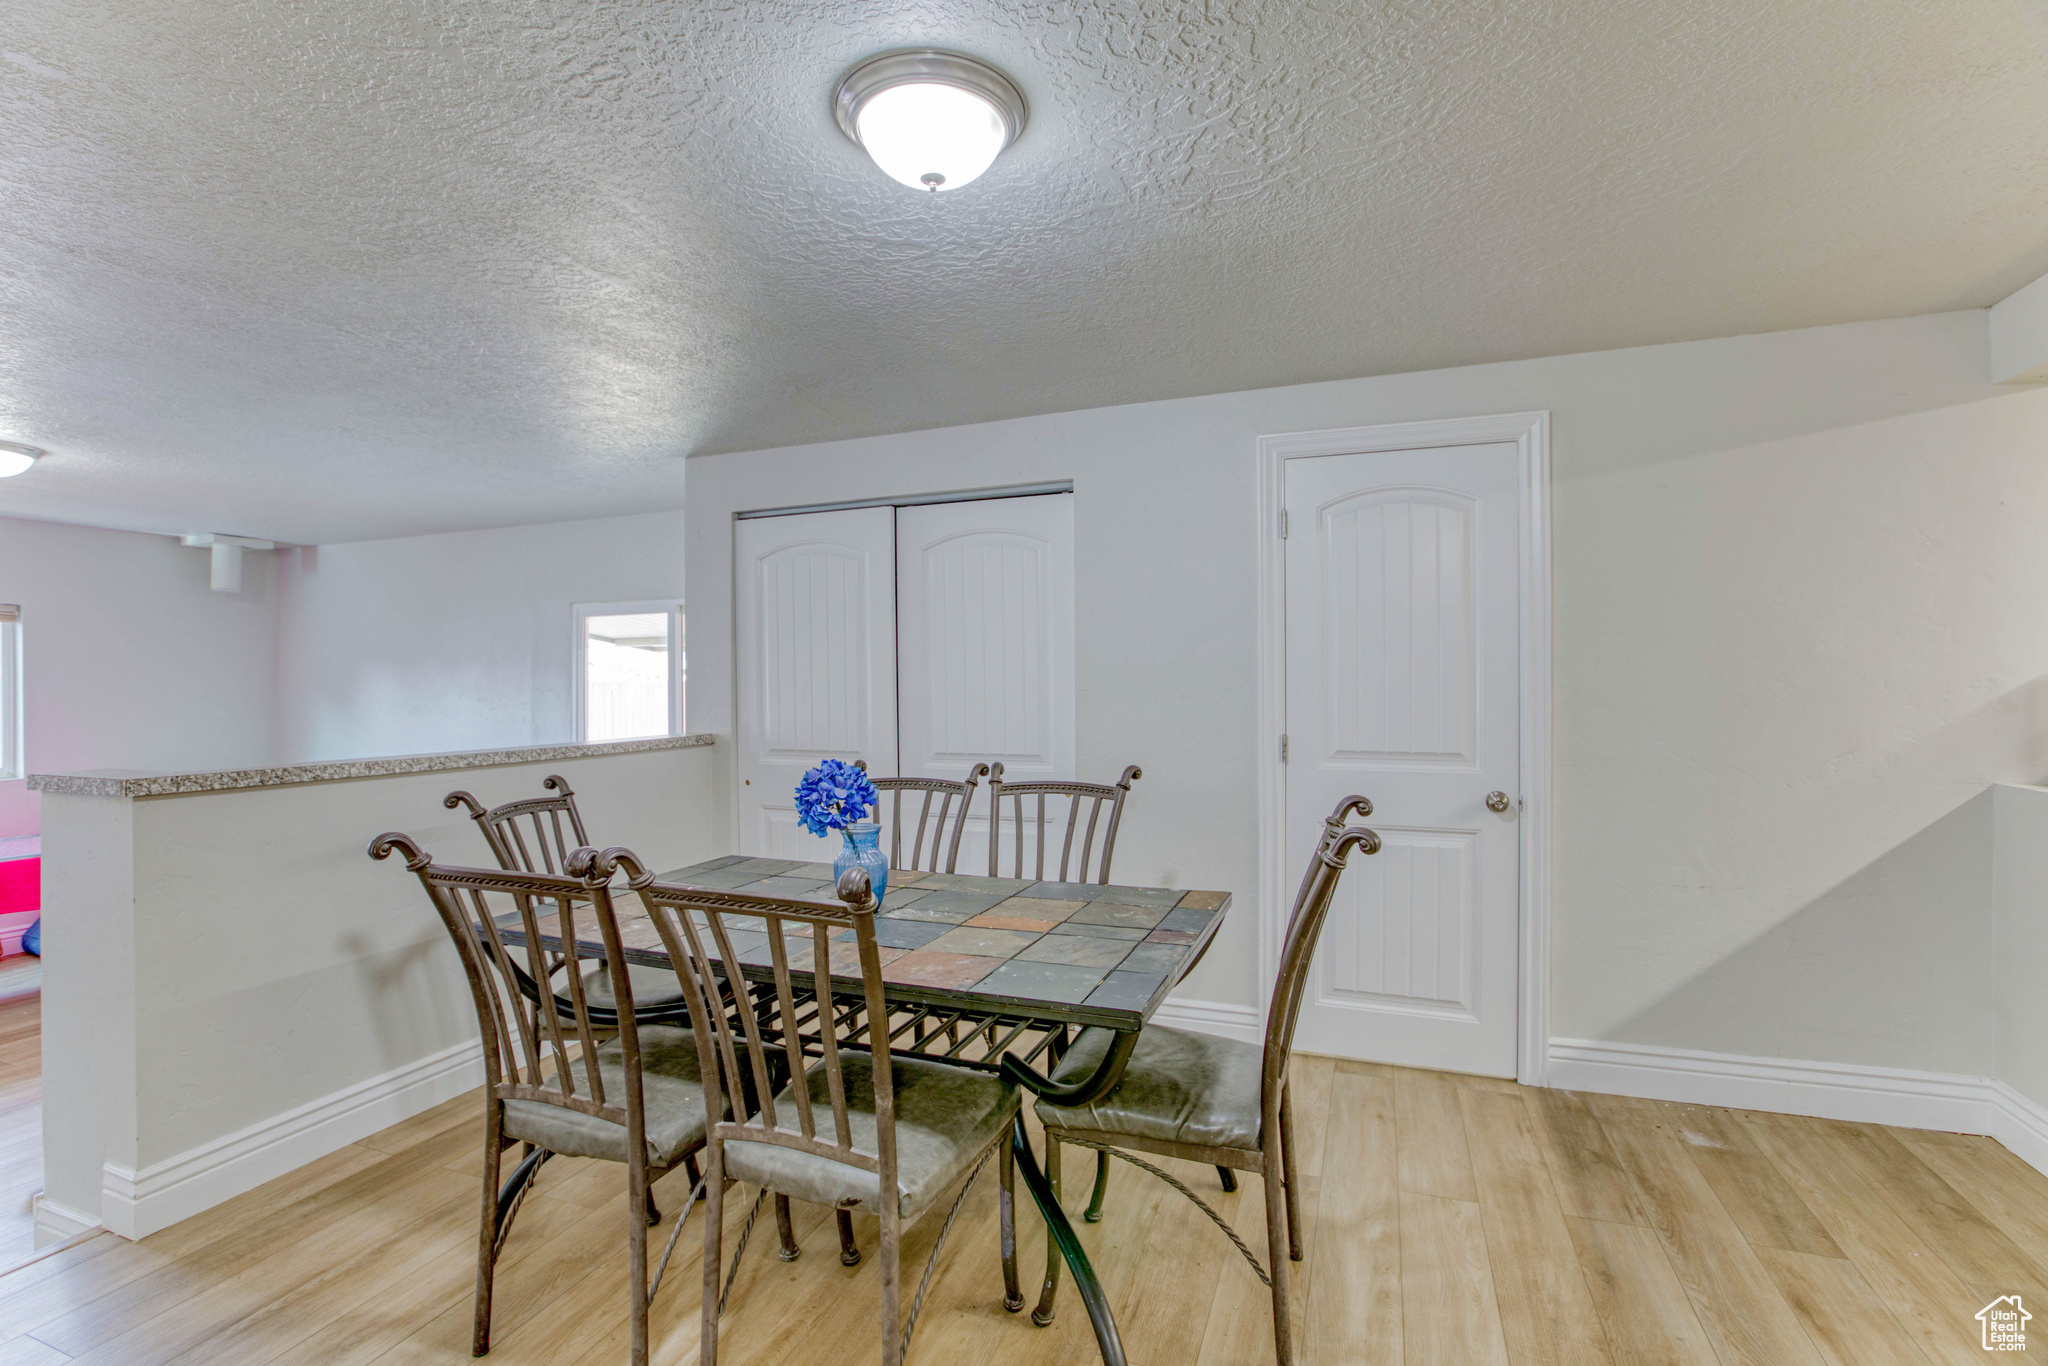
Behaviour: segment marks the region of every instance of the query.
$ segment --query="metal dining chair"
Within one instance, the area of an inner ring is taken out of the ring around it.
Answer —
[[[1009,1132],[1021,1105],[1017,1087],[997,1075],[893,1053],[874,923],[877,906],[865,870],[849,869],[837,882],[838,906],[660,884],[629,851],[611,848],[598,857],[597,871],[624,868],[678,969],[693,1011],[716,1026],[697,1035],[706,1113],[724,1116],[711,1126],[707,1151],[702,1366],[716,1366],[719,1318],[732,1281],[720,1282],[724,1192],[729,1183],[760,1186],[754,1212],[771,1189],[841,1211],[864,1210],[880,1221],[882,1362],[900,1366],[950,1227],[989,1156],[1000,1155],[1000,1233],[1006,1309],[1022,1309],[1015,1260],[1013,1174]],[[958,1185],[907,1316],[900,1312],[901,1233]],[[702,1008],[722,991],[735,961],[766,966],[772,980],[754,987],[755,1010],[729,1013]],[[766,1098],[757,1106],[727,1104],[740,1086]],[[780,1061],[794,1084],[776,1085],[775,1062]]]
[[[466,807],[501,865],[509,871],[550,872],[566,870],[578,851],[590,844],[572,789],[561,775],[549,775],[541,785],[554,796],[522,799],[486,809],[471,793],[459,789],[443,798],[446,808]],[[642,1025],[653,1023],[691,1027],[691,1019],[682,986],[673,970],[626,962],[626,973],[631,987],[635,1016]],[[617,1005],[607,961],[599,959],[583,973],[583,994],[590,1017],[602,1028],[616,1025]],[[785,1261],[797,1260],[801,1250],[796,1240],[787,1196],[777,1195],[775,1206],[779,1238],[778,1255]],[[569,1013],[570,1003],[559,980],[564,965],[558,952],[546,959],[559,1012]],[[842,1216],[840,1231],[842,1261],[850,1265],[859,1261],[850,1221]],[[650,1194],[647,1209],[649,1224],[658,1223],[661,1213]]]
[[[959,848],[979,778],[990,774],[990,765],[984,762],[973,765],[964,781],[918,778],[870,778],[884,800],[873,808],[872,819],[889,824],[891,869],[951,874],[956,871]],[[848,1211],[836,1212],[842,1264],[855,1265],[861,1260]],[[921,794],[923,799],[917,805],[909,859],[904,858],[906,794]],[[855,759],[855,767],[866,773],[865,759]],[[935,796],[939,803],[937,812],[932,811]]]
[[[874,819],[887,822],[890,830],[890,868],[931,873],[954,873],[972,799],[980,778],[992,773],[989,763],[976,763],[963,781],[920,778],[875,778],[871,781],[885,799],[874,808]],[[906,823],[904,813],[907,795],[913,798],[922,793],[913,822]],[[905,829],[912,829],[909,858],[904,857]],[[865,761],[856,761],[856,766],[865,771]],[[932,811],[935,797],[938,801],[938,811]]]
[[[1093,882],[1108,885],[1116,838],[1131,783],[1143,777],[1138,765],[1128,765],[1115,785],[1041,780],[1004,783],[1002,762],[994,762],[990,782],[989,877],[1000,876],[1004,797],[1011,798],[1012,877],[1045,880],[1049,801],[1053,828],[1061,832],[1062,844],[1055,880],[1089,882],[1093,856]],[[1109,1156],[1099,1153],[1094,1196],[1085,1219],[1091,1223],[1100,1219],[1100,1202],[1108,1181]],[[1027,862],[1026,827],[1036,830],[1030,845],[1036,858]],[[1102,836],[1098,857],[1094,849],[1098,829]],[[1088,814],[1085,826],[1079,820],[1085,804]],[[1065,806],[1064,825],[1059,818],[1061,801]],[[1079,849],[1074,848],[1077,831],[1080,837]]]
[[[1061,1147],[1068,1144],[1097,1150],[1099,1163],[1113,1155],[1162,1178],[1203,1209],[1226,1233],[1272,1292],[1276,1354],[1279,1366],[1293,1366],[1287,1262],[1303,1258],[1287,1070],[1292,1038],[1313,954],[1335,890],[1353,848],[1374,855],[1382,845],[1376,831],[1344,823],[1353,812],[1369,818],[1371,801],[1354,794],[1339,804],[1327,819],[1295,900],[1283,945],[1279,975],[1269,1006],[1263,1046],[1156,1025],[1143,1029],[1118,1086],[1092,1105],[1062,1108],[1040,1100],[1035,1107],[1047,1138],[1047,1177],[1058,1192]],[[1214,1165],[1227,1177],[1232,1169],[1257,1173],[1263,1178],[1268,1234],[1267,1263],[1263,1266],[1225,1220],[1182,1182],[1128,1150]],[[1114,1040],[1107,1030],[1088,1029],[1065,1054],[1052,1075],[1055,1082],[1080,1080],[1092,1074]],[[1051,1322],[1061,1259],[1050,1246],[1046,1276],[1034,1323]],[[1100,1170],[1088,1218],[1099,1218],[1104,1186]]]
[[[575,850],[591,844],[570,786],[560,774],[543,778],[542,786],[556,795],[516,800],[488,809],[466,789],[448,793],[443,802],[450,811],[465,806],[502,869],[547,874],[562,872]],[[680,985],[671,971],[627,963],[637,1013],[642,1020],[689,1025]],[[607,963],[593,963],[584,979],[584,996],[601,1023],[613,1020],[616,1004]]]
[[[1012,877],[1047,881],[1047,836],[1049,800],[1056,832],[1060,830],[1059,799],[1064,799],[1066,808],[1061,851],[1053,880],[1107,884],[1121,816],[1133,782],[1143,777],[1138,765],[1127,766],[1115,785],[1043,780],[1005,783],[1002,762],[991,765],[990,787],[991,799],[989,877],[999,877],[1004,799],[1012,800],[1011,824],[1014,828]],[[1035,828],[1034,858],[1027,873],[1026,825]],[[1102,833],[1099,855],[1094,847],[1098,830]],[[1085,827],[1079,821],[1085,805],[1088,814]]]
[[[625,1164],[632,1365],[648,1361],[648,1305],[660,1282],[646,1279],[646,1238],[653,1181],[679,1166],[690,1169],[708,1141],[701,1052],[691,1031],[636,1019],[631,976],[619,986],[614,1022],[597,1021],[586,993],[578,938],[595,934],[610,962],[624,962],[619,926],[607,890],[572,854],[567,872],[545,873],[439,865],[405,833],[389,832],[372,841],[368,854],[381,861],[397,850],[419,878],[453,942],[468,980],[479,1024],[485,1070],[484,1166],[472,1351],[480,1357],[489,1351],[494,1271],[514,1218],[542,1163],[557,1153]],[[567,1017],[541,984],[549,977],[542,935],[559,935],[569,990]],[[523,945],[509,944],[493,913],[490,897],[507,898],[516,911]],[[505,1150],[523,1142],[527,1149],[507,1180],[500,1184]],[[705,1184],[699,1177],[676,1230]]]

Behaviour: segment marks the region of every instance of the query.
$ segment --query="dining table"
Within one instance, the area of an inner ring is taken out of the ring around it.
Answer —
[[[1228,892],[1007,878],[891,869],[875,923],[892,1053],[930,1057],[1001,1073],[1049,1105],[1088,1105],[1115,1089],[1144,1026],[1209,946],[1232,902]],[[1076,1284],[1106,1366],[1125,1366],[1123,1347],[1100,1281],[1032,1149],[1020,1110],[1010,1137],[1017,1168]],[[837,905],[833,868],[827,864],[731,854],[663,872],[661,883]],[[654,967],[671,967],[659,933],[636,897],[615,900],[622,950],[628,961]],[[1085,1076],[1056,1082],[1050,1067],[1082,1029],[1106,1030],[1113,1036],[1098,1066]],[[742,979],[771,983],[774,970],[766,936],[735,933],[731,942]],[[860,979],[833,974],[831,994],[859,998]],[[516,923],[507,923],[506,941],[517,942]],[[579,953],[604,951],[579,939]]]

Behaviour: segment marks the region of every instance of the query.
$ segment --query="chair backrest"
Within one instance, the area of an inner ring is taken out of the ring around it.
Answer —
[[[564,873],[571,853],[590,844],[570,787],[558,774],[543,779],[543,787],[555,792],[556,796],[521,799],[487,809],[467,790],[452,791],[444,799],[444,806],[452,810],[465,805],[472,819],[476,821],[500,866],[504,869],[547,874]]]
[[[874,923],[877,906],[865,869],[851,868],[837,882],[841,906],[661,884],[630,851],[614,847],[596,857],[597,876],[624,868],[679,971],[693,1018],[714,1021],[714,1028],[696,1030],[707,1114],[724,1117],[711,1127],[714,1139],[775,1144],[876,1173],[884,1193],[896,1189],[897,1168],[889,1021]],[[842,1047],[872,1057],[876,1146],[872,1153],[856,1146],[848,1109]],[[735,962],[759,962],[765,948],[770,981],[745,984],[736,980]],[[776,1104],[775,1054],[792,1080],[789,1111]],[[822,1071],[829,1113],[820,1114],[811,1094],[811,1080]],[[860,1006],[847,1009],[848,980],[857,977]],[[710,1008],[725,1000],[751,1003],[751,1010]],[[835,1000],[830,983],[835,971],[842,977],[841,996]],[[806,1042],[819,1054],[807,1060]],[[833,939],[850,930],[851,942]]]
[[[1370,817],[1373,803],[1361,795],[1352,795],[1341,801],[1326,820],[1290,913],[1280,959],[1280,967],[1268,1011],[1261,1090],[1270,1105],[1277,1105],[1278,1087],[1282,1080],[1317,941],[1339,881],[1354,847],[1371,856],[1382,848],[1377,832],[1362,826],[1346,827],[1345,820],[1353,812]]]
[[[963,781],[916,778],[872,778],[884,801],[874,809],[874,818],[890,826],[890,867],[910,871],[954,873],[962,837],[978,780],[992,771],[988,763],[976,763]],[[916,809],[909,822],[905,817],[906,794]],[[908,858],[905,854],[906,830],[910,830]],[[939,808],[933,810],[935,797]]]
[[[444,799],[446,809],[466,807],[471,818],[476,822],[500,867],[509,871],[563,875],[573,852],[590,844],[571,789],[563,777],[554,774],[543,779],[542,787],[554,791],[556,796],[520,799],[487,809],[468,790],[451,791]],[[560,952],[544,955],[551,975],[558,974],[566,960]],[[600,1024],[611,1020],[611,1012],[598,1010]]]
[[[1059,781],[1003,782],[1003,764],[992,764],[989,877],[999,877],[1005,798],[1012,801],[1011,821],[1014,829],[1011,877],[1047,880],[1047,803],[1052,802],[1053,825],[1058,830],[1060,801],[1065,803],[1062,846],[1053,881],[1107,883],[1123,807],[1132,783],[1143,776],[1139,766],[1128,765],[1115,785]],[[1035,829],[1032,858],[1026,852],[1026,825]],[[1102,835],[1098,857],[1094,848],[1098,831]],[[1084,807],[1088,810],[1085,826],[1079,821]]]
[[[610,1020],[596,1019],[585,1001],[582,964],[624,960],[617,919],[604,877],[589,876],[594,850],[569,860],[577,876],[439,865],[407,835],[390,831],[370,843],[369,856],[381,860],[397,849],[418,877],[454,943],[469,982],[479,1022],[488,1089],[493,1099],[540,1101],[626,1126],[629,1153],[645,1152],[638,1038],[628,974],[616,974],[612,983],[619,1007]],[[597,1069],[597,1048],[616,1033],[625,1077],[624,1095],[610,1092]],[[524,944],[510,944],[492,909],[492,896],[510,899]],[[567,996],[546,994],[534,984],[547,981],[554,960],[567,965]],[[542,936],[559,937],[560,949],[546,950]],[[592,931],[604,947],[601,955],[588,949]]]

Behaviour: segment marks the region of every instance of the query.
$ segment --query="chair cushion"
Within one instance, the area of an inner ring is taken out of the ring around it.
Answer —
[[[1049,1130],[1069,1128],[1128,1135],[1165,1142],[1253,1151],[1260,1150],[1262,1049],[1258,1045],[1151,1024],[1142,1031],[1120,1083],[1109,1095],[1088,1106],[1065,1107],[1039,1100],[1035,1113]],[[1066,1083],[1084,1080],[1099,1065],[1115,1039],[1112,1030],[1085,1029],[1053,1071],[1053,1080]]]
[[[659,1007],[682,1006],[686,1000],[684,989],[674,970],[628,962],[627,969],[636,1013]],[[589,1005],[615,1011],[617,1004],[607,967],[599,965],[584,976],[585,999]]]
[[[658,1166],[671,1166],[686,1151],[703,1144],[707,1131],[696,1041],[690,1031],[670,1026],[644,1025],[638,1029],[642,1068],[642,1085],[648,1161]],[[623,1125],[543,1101],[507,1100],[504,1106],[504,1133],[510,1138],[531,1143],[559,1154],[625,1162],[627,1134]],[[608,1102],[623,1106],[626,1078],[618,1041],[602,1044],[595,1055]],[[571,1063],[580,1093],[588,1076],[579,1062]]]
[[[914,1058],[892,1058],[896,1090],[896,1130],[899,1212],[906,1222],[917,1218],[1002,1134],[1020,1105],[1017,1089],[999,1076]],[[879,1175],[790,1147],[730,1139],[725,1146],[725,1175],[812,1203],[880,1212]],[[871,1060],[866,1054],[841,1054],[851,1135],[855,1147],[868,1154],[878,1151]],[[817,1131],[827,1143],[835,1140],[826,1074],[821,1066],[808,1077]],[[777,1095],[776,1114],[780,1127],[795,1132],[798,1124],[791,1088]]]

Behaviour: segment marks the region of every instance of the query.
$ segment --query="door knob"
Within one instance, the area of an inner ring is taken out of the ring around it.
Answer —
[[[1488,794],[1485,799],[1485,804],[1488,809],[1496,813],[1504,813],[1510,808],[1511,800],[1505,792],[1496,790]]]

